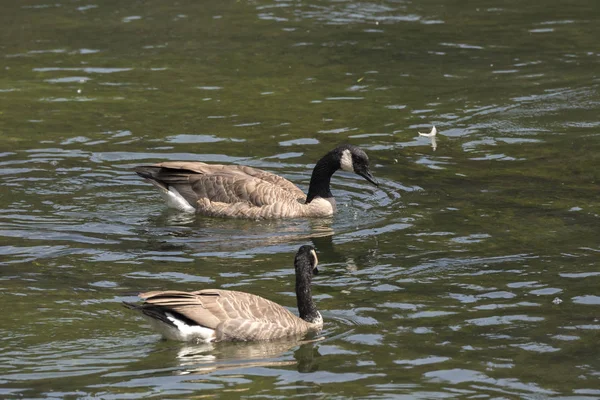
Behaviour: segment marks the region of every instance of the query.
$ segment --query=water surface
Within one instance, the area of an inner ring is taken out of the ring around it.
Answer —
[[[599,98],[598,4],[583,1],[530,4],[519,2],[453,4],[441,1],[310,1],[100,3],[38,1],[5,5],[0,22],[2,70],[0,77],[0,291],[4,319],[0,327],[0,397],[7,398],[188,398],[192,397],[469,398],[598,398],[599,223],[598,172],[600,143]],[[255,222],[203,218],[166,210],[154,188],[131,173],[132,166],[163,160],[193,160],[250,165],[284,175],[306,191],[314,161],[342,141],[359,145],[369,154],[380,188],[342,171],[332,181],[340,212],[330,219]],[[294,342],[196,345],[161,341],[138,316],[120,306],[120,301],[134,301],[136,292],[157,289],[192,290],[210,286],[249,291],[293,307],[293,255],[301,244],[316,245],[322,272],[314,281],[314,293],[326,323],[322,334]],[[436,146],[416,132],[428,132],[434,124],[438,130]]]

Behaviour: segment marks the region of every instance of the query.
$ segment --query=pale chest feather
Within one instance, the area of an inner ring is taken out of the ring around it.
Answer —
[[[326,198],[316,197],[308,204],[304,206],[306,209],[306,216],[324,217],[333,215],[336,211],[336,203],[334,197]]]
[[[300,201],[305,199],[294,198],[292,195],[286,193],[284,197],[270,204],[259,206],[254,205],[249,202],[226,203],[220,202],[212,202],[206,198],[198,200],[196,204],[197,212],[207,215],[216,216],[224,216],[236,218],[270,219],[285,218],[308,217],[328,217],[333,215],[336,210],[336,204],[334,198],[322,198],[318,197],[312,200],[308,205]]]

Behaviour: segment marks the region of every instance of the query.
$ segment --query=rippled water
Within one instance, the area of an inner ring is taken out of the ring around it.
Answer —
[[[451,4],[443,1],[159,2],[111,4],[36,1],[6,5],[0,19],[2,71],[0,78],[0,295],[3,313],[0,335],[0,398],[189,398],[193,397],[468,398],[599,398],[599,257],[599,68],[597,4],[583,1],[528,4],[521,2]],[[253,222],[196,217],[167,210],[153,187],[131,173],[132,166],[162,160],[194,160],[251,165],[284,175],[306,190],[314,161],[342,141],[365,148],[381,186],[377,189],[356,176],[341,172],[332,179],[339,212],[331,219]],[[161,341],[139,317],[119,305],[142,291],[160,289],[236,288],[294,306],[292,257],[301,244],[316,245],[321,267],[313,289],[326,324],[322,333],[296,341],[199,345]],[[434,124],[439,132],[435,143],[416,132],[428,132]]]

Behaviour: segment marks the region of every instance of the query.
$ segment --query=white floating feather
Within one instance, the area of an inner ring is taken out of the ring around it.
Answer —
[[[425,133],[419,132],[417,133],[421,136],[428,137],[435,137],[437,133],[437,130],[435,126],[434,125],[429,133]]]

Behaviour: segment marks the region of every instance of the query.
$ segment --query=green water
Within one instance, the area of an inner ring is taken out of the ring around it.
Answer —
[[[0,398],[292,398],[600,398],[599,279],[600,52],[598,47],[600,3],[584,1],[515,2],[367,1],[76,2],[37,0],[4,4],[0,19],[0,274]],[[358,145],[368,153],[381,187],[376,189],[356,176],[338,172],[332,181],[339,211],[332,219],[253,222],[200,218],[167,210],[154,188],[131,173],[132,166],[166,159],[248,164],[281,174],[306,190],[312,165],[323,154],[343,141]],[[120,301],[134,301],[138,292],[156,289],[232,288],[257,294],[293,307],[293,254],[302,243],[317,246],[321,271],[312,288],[326,325],[322,333],[299,342],[197,345],[161,341],[141,318],[120,306]],[[435,151],[429,138],[417,136],[435,125],[439,131]]]

